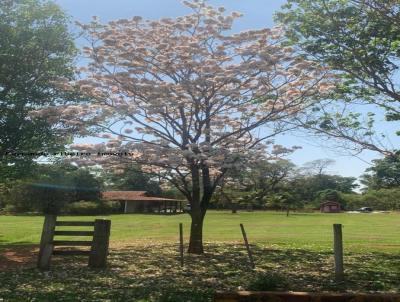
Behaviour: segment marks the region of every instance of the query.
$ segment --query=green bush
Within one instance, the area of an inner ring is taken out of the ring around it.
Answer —
[[[69,204],[65,207],[65,211],[67,214],[82,215],[88,215],[107,214],[118,213],[120,209],[120,203],[111,201],[80,201],[78,202],[74,202]]]
[[[400,189],[382,189],[378,190],[370,190],[363,194],[343,194],[343,197],[346,201],[348,210],[354,210],[358,209],[362,207],[371,207],[375,210],[400,210]]]
[[[255,291],[270,291],[286,289],[284,288],[287,286],[287,282],[285,278],[281,275],[276,273],[268,272],[264,272],[260,273],[257,273],[256,276],[251,279],[250,280],[246,288],[246,290]]]
[[[2,209],[2,213],[12,214],[17,213],[18,213],[18,211],[15,207],[14,205],[10,204],[6,204],[4,208]]]
[[[5,207],[10,211],[21,213],[24,212],[37,212],[49,214],[58,214],[64,206],[70,199],[71,193],[69,190],[65,190],[63,185],[56,185],[50,182],[46,183],[39,183],[27,180],[25,181],[17,181],[13,182],[8,191],[4,196],[5,202]]]
[[[65,208],[69,203],[84,200],[94,201],[99,200],[102,183],[86,169],[79,169],[73,166],[61,165],[56,165],[39,165],[36,169],[36,174],[34,177],[8,182],[7,185],[0,185],[0,208],[5,207],[10,211],[21,213],[32,212],[50,214],[58,214],[64,212]],[[104,210],[108,210],[106,206]]]

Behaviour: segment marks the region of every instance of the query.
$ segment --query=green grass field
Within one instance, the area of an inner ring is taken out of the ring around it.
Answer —
[[[187,214],[172,216],[144,215],[113,215],[105,217],[112,220],[111,246],[107,269],[101,271],[87,269],[87,257],[53,257],[51,271],[41,272],[35,268],[37,249],[43,221],[43,216],[0,216],[0,301],[81,302],[103,301],[182,302],[210,302],[215,290],[233,291],[238,289],[253,290],[270,290],[356,292],[400,292],[400,214],[345,214],[296,213],[286,217],[285,213],[275,212],[240,212],[236,215],[226,211],[210,211],[206,217],[204,235],[206,243],[204,255],[190,255],[185,253],[185,267],[179,266],[178,223],[183,221],[185,228],[185,245],[187,246],[190,220]],[[335,283],[332,247],[332,223],[343,223],[344,244],[345,282]],[[246,250],[243,245],[239,223],[244,223],[253,252],[256,270],[250,269]],[[100,217],[61,217],[58,220],[92,220]],[[5,270],[1,272],[2,264]]]
[[[344,243],[347,250],[354,251],[379,251],[398,252],[400,248],[400,213],[354,214],[346,214],[295,213],[287,217],[283,212],[240,212],[236,215],[226,211],[209,211],[206,217],[204,228],[204,241],[209,242],[233,242],[242,240],[239,223],[244,223],[250,242],[254,244],[273,245],[291,248],[302,248],[314,250],[330,249],[332,245],[332,224],[337,223],[343,224]],[[170,216],[131,214],[129,215],[113,215],[104,217],[112,220],[111,241],[116,242],[152,241],[173,243],[177,241],[178,223],[183,222],[185,235],[189,235],[190,219],[187,214]],[[0,246],[6,246],[18,244],[35,244],[39,242],[43,220],[42,216],[0,216]],[[73,217],[58,217],[65,220],[92,220],[96,218],[87,216]]]

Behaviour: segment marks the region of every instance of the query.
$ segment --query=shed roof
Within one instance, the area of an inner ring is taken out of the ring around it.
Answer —
[[[336,201],[326,201],[320,204],[321,206],[325,205],[330,204],[340,205],[340,203]]]
[[[181,200],[159,197],[155,197],[147,196],[147,195],[146,191],[105,191],[107,192],[102,192],[102,198],[107,200],[111,200],[132,201],[149,201],[147,202],[156,201],[179,201]]]

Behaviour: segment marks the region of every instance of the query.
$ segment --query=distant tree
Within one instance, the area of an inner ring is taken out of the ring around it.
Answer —
[[[267,161],[261,160],[251,166],[246,174],[247,174],[248,183],[251,184],[252,189],[259,191],[263,194],[275,192],[279,189],[280,184],[282,184],[294,175],[295,165],[288,160],[281,159],[274,161]]]
[[[293,195],[289,192],[288,191],[284,192],[277,193],[269,195],[265,199],[267,206],[271,207],[272,208],[276,208],[278,207],[285,210],[286,212],[286,216],[289,216],[289,213],[291,209],[295,209],[300,206],[301,206],[301,202]]]
[[[249,192],[247,192],[245,187],[243,187],[237,179],[225,179],[221,184],[221,185],[217,187],[216,191],[213,197],[212,203],[218,207],[229,208],[234,214],[238,211],[240,207],[246,205],[246,206],[255,204],[253,199],[250,203],[248,199]]]
[[[359,186],[355,183],[357,179],[353,177],[345,177],[337,175],[329,175],[323,174],[321,175],[298,175],[289,183],[288,187],[293,195],[297,196],[297,198],[305,203],[313,203],[316,199],[320,191],[331,190],[347,193],[352,193],[354,189]]]
[[[58,135],[52,125],[57,122],[58,117],[54,116],[52,120],[45,120],[41,118],[34,118],[29,115],[30,110],[34,110],[58,103],[59,104],[72,97],[72,92],[67,92],[55,83],[61,78],[73,79],[73,62],[76,52],[72,37],[68,30],[68,19],[62,10],[53,2],[38,0],[2,0],[0,6],[0,181],[4,181],[28,176],[33,173],[34,159],[38,157],[34,155],[18,156],[14,153],[30,153],[58,151],[63,148],[68,135]]]
[[[85,200],[83,201],[98,201],[101,197],[101,190],[103,189],[103,185],[102,181],[94,176],[89,170],[85,169],[77,169],[71,176],[71,182],[75,189],[75,194],[74,199],[77,201]]]
[[[367,173],[362,175],[361,183],[366,186],[367,189],[377,190],[385,188],[400,188],[400,152],[396,152],[395,154],[386,156],[382,159],[378,159],[373,161],[373,166],[366,169]]]
[[[238,208],[243,196],[246,195],[246,191],[248,191],[250,167],[236,167],[234,166],[226,172],[224,176],[216,188],[214,195],[211,202],[218,207],[229,208],[231,209],[232,213],[237,213]]]
[[[76,167],[67,163],[55,163],[51,165],[40,165],[36,168],[35,173],[38,179],[42,179],[42,183],[46,179],[56,179],[60,184],[64,183],[60,179],[64,178],[70,188],[66,188],[72,191],[70,202],[83,200],[90,201],[96,201],[100,199],[101,191],[103,188],[103,181],[100,177],[96,177],[89,169]]]
[[[36,178],[32,179],[19,180],[14,182],[12,187],[7,195],[7,204],[13,211],[20,212],[39,212],[47,214],[59,214],[63,207],[74,200],[74,188],[69,179],[60,174],[55,176],[54,174],[50,176],[48,175],[42,175]]]
[[[319,159],[308,162],[304,164],[302,168],[308,173],[314,175],[320,175],[328,173],[327,168],[335,164],[335,160],[330,159],[326,158],[327,159]]]
[[[327,190],[323,190],[316,193],[316,199],[317,203],[325,202],[326,201],[331,201],[340,202],[343,200],[339,191],[330,189],[325,189]]]
[[[354,177],[348,177],[326,174],[328,165],[332,164],[332,160],[316,160],[305,165],[305,168],[297,169],[295,165],[289,161],[283,159],[275,161],[265,161],[261,160],[254,164],[250,164],[246,169],[240,169],[234,172],[230,172],[221,186],[219,186],[213,202],[223,207],[242,206],[246,205],[260,209],[283,209],[288,204],[290,208],[300,208],[308,204],[314,207],[320,204],[318,198],[321,191],[337,191],[341,193],[351,194],[358,186]]]
[[[119,190],[128,190],[147,191],[151,195],[159,196],[162,192],[161,188],[158,181],[153,176],[142,171],[139,165],[133,164],[132,163],[119,171],[105,171],[103,176],[106,180],[108,189]]]
[[[6,195],[8,190],[7,186],[3,183],[0,182],[0,211],[5,207],[6,201]]]
[[[358,209],[362,207],[370,207],[376,210],[400,210],[400,188],[391,188],[389,189],[370,190],[363,194],[341,194],[344,200],[346,205],[346,209],[353,210]]]
[[[99,201],[102,186],[102,182],[87,170],[64,164],[56,164],[52,165],[41,165],[35,168],[35,176],[22,180],[12,181],[12,185],[6,195],[6,202],[17,211],[23,212],[28,211],[37,211],[47,213],[57,214],[69,203],[85,200],[90,201]]]
[[[280,191],[289,178],[293,176],[295,165],[289,161],[282,159],[269,161],[261,159],[253,163],[249,163],[245,169],[231,169],[225,176],[221,183],[218,187],[214,201],[225,207],[228,205],[231,207],[232,211],[236,213],[237,209],[246,205],[250,208],[265,208],[266,203],[265,199],[269,196]]]
[[[357,179],[354,177],[346,177],[338,175],[320,175],[317,177],[314,176],[314,185],[323,189],[330,189],[339,191],[345,193],[349,193],[354,192],[352,191],[359,186],[355,183]]]
[[[265,208],[266,204],[266,199],[278,193],[281,193],[287,190],[286,185],[290,179],[291,179],[296,175],[295,166],[292,162],[282,159],[270,161],[261,160],[249,166],[246,171],[240,173],[244,176],[243,186],[248,193],[242,197],[242,203],[248,203],[259,208]]]
[[[237,171],[229,174],[230,178],[225,178],[226,182],[217,192],[218,200],[223,204],[235,204],[250,205],[260,209],[265,208],[283,208],[281,200],[288,200],[292,207],[301,207],[308,203],[313,205],[320,191],[329,190],[335,190],[344,193],[352,193],[357,186],[355,177],[347,177],[326,174],[327,168],[334,161],[325,159],[310,162],[304,166],[307,168],[296,169],[296,166],[288,160],[266,161],[261,160],[254,164],[250,164],[246,169]],[[283,198],[287,193],[289,198]]]

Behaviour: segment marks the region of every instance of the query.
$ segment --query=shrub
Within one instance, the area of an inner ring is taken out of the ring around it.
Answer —
[[[355,210],[362,207],[371,207],[376,210],[400,210],[400,190],[396,188],[392,189],[370,190],[363,194],[342,194],[348,204],[347,209],[351,210]]]
[[[14,205],[10,204],[8,204],[2,209],[2,213],[13,214],[18,213],[18,212]]]
[[[26,212],[31,211],[34,207],[34,202],[33,197],[34,195],[29,193],[27,189],[27,185],[20,181],[16,181],[12,183],[11,189],[4,195],[5,212]]]
[[[256,276],[251,279],[250,280],[248,284],[246,289],[248,290],[255,291],[272,291],[274,290],[283,289],[287,286],[287,282],[285,278],[279,274],[270,272],[263,272],[261,273],[257,273]]]
[[[105,201],[80,201],[78,202],[74,202],[67,205],[64,211],[69,214],[80,215],[90,215],[105,214],[118,213],[120,208],[119,202]]]
[[[7,209],[12,209],[16,212],[38,212],[48,214],[58,214],[64,206],[70,199],[71,193],[69,190],[65,190],[64,186],[52,183],[51,181],[44,183],[42,183],[27,180],[23,181],[16,181],[11,185],[9,190],[5,196],[5,202]]]
[[[98,200],[100,197],[101,181],[97,180],[89,171],[66,165],[41,165],[36,168],[36,176],[29,178],[15,181],[6,185],[8,187],[0,186],[0,208],[8,205],[7,209],[20,213],[25,212],[36,212],[48,214],[58,214],[62,212],[67,204],[81,200]],[[103,210],[108,210],[106,205]]]
[[[319,190],[316,194],[315,202],[317,205],[323,202],[328,201],[333,201],[341,203],[345,202],[344,201],[341,192],[340,192],[336,190],[328,189],[320,191]]]

